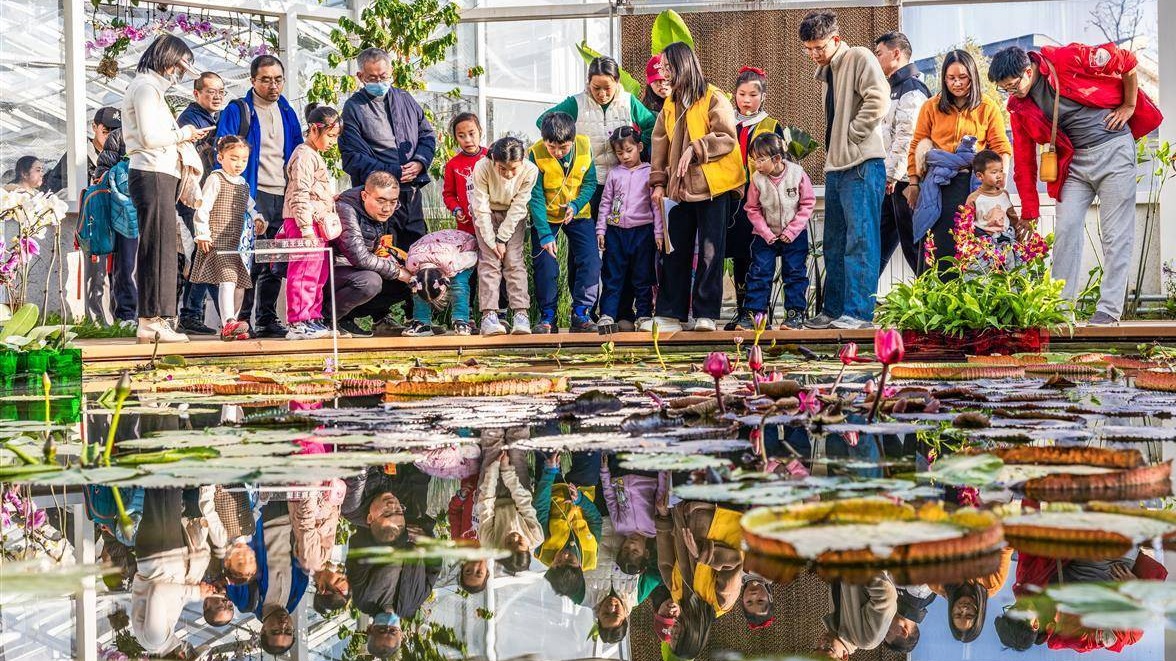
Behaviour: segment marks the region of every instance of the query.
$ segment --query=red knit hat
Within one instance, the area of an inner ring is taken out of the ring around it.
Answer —
[[[647,63],[646,69],[647,85],[660,80],[665,80],[665,77],[662,73],[659,67],[663,56],[659,54],[651,57]]]

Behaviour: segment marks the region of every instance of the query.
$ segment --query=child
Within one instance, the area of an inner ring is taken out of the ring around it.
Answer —
[[[775,620],[772,614],[773,597],[769,585],[763,578],[751,573],[745,573],[743,579],[743,584],[740,597],[740,607],[750,630],[765,629],[771,627]]]
[[[469,303],[469,278],[478,262],[477,241],[472,233],[457,229],[448,229],[430,233],[411,245],[405,261],[405,268],[414,275],[410,283],[414,293],[414,319],[402,334],[409,337],[433,335],[431,310],[441,311],[452,308],[452,327],[455,334],[465,336],[471,334]]]
[[[735,85],[734,103],[736,112],[736,127],[739,146],[749,173],[755,169],[749,152],[752,142],[761,135],[774,134],[783,137],[783,127],[777,120],[771,117],[762,109],[766,96],[767,79],[764,70],[746,66],[739,71]],[[736,317],[725,326],[725,330],[752,330],[753,324],[751,312],[746,304],[749,271],[751,264],[751,226],[747,221],[744,200],[737,204],[733,222],[729,224],[726,239],[726,256],[732,260],[736,297]]]
[[[616,563],[624,574],[637,575],[643,572],[653,556],[653,542],[656,535],[655,518],[656,504],[668,497],[670,486],[670,477],[668,473],[648,474],[637,474],[627,471],[613,478],[610,469],[610,463],[615,460],[612,456],[602,458],[600,465],[602,490],[615,533],[624,538],[617,551]]]
[[[1019,222],[1019,216],[1005,187],[1005,174],[1002,156],[991,150],[982,150],[973,158],[973,169],[980,183],[979,187],[968,196],[966,203],[975,213],[974,229],[977,237],[990,237],[998,251],[1005,251],[1011,258],[1016,254],[1009,249],[1016,240],[1013,224]]]
[[[620,302],[624,286],[631,286],[636,307],[638,329],[647,332],[652,329],[653,287],[656,283],[654,264],[657,254],[663,249],[663,228],[660,210],[655,208],[650,199],[648,183],[651,167],[641,159],[643,146],[635,129],[627,126],[616,129],[610,136],[610,144],[619,161],[619,166],[611,169],[604,185],[596,227],[598,248],[604,252],[599,325],[602,329],[615,324],[621,313]]]
[[[488,150],[488,159],[481,160],[474,166],[470,199],[478,246],[478,283],[480,307],[482,312],[481,336],[505,335],[506,329],[498,317],[498,302],[501,281],[506,280],[508,302],[514,313],[511,333],[516,334],[530,334],[528,277],[524,251],[525,232],[523,228],[527,215],[527,206],[538,178],[538,167],[525,159],[524,144],[516,138],[506,137],[494,142]]]
[[[575,604],[582,603],[586,590],[584,571],[595,569],[603,518],[592,499],[595,491],[593,487],[580,488],[567,482],[554,483],[560,471],[560,453],[554,453],[547,459],[534,500],[538,521],[546,533],[546,538],[534,554],[542,563],[550,568],[544,575],[558,595],[570,597]]]
[[[337,238],[341,232],[341,223],[335,209],[335,191],[334,180],[321,154],[336,146],[343,125],[336,110],[328,106],[309,104],[306,115],[308,127],[306,141],[295,148],[287,164],[288,181],[283,212],[284,223],[276,238],[327,241]],[[323,289],[327,286],[329,265],[322,251],[294,256],[288,264],[286,293],[289,327],[286,338],[291,340],[316,339],[333,333],[322,324]]]
[[[250,145],[238,135],[227,135],[218,140],[216,152],[221,168],[213,171],[203,185],[201,203],[194,216],[195,241],[197,249],[190,275],[190,282],[218,285],[219,314],[222,321],[220,332],[221,340],[249,339],[249,324],[245,321],[237,321],[236,288],[247,289],[252,287],[250,272],[253,260],[252,250],[255,236],[263,235],[267,227],[266,221],[260,217],[250,193],[249,186],[242,176],[249,159]],[[224,251],[243,251],[235,255]]]
[[[755,169],[748,187],[745,211],[752,230],[751,249],[752,263],[748,274],[746,308],[749,312],[767,314],[777,258],[782,256],[785,305],[787,313],[784,325],[790,328],[800,328],[807,307],[806,294],[809,282],[807,271],[808,237],[806,226],[815,206],[815,196],[811,182],[802,167],[787,160],[783,139],[773,133],[764,133],[755,138],[749,151]]]
[[[555,231],[562,226],[567,238],[568,254],[568,282],[572,297],[571,332],[597,332],[597,326],[589,315],[597,303],[601,266],[599,250],[593,238],[595,228],[591,216],[590,202],[597,186],[593,154],[588,137],[576,134],[576,121],[564,112],[553,112],[542,118],[541,140],[531,147],[529,159],[538,166],[539,174],[529,205],[533,226],[531,238],[535,286],[540,316],[534,332],[553,333],[558,296],[558,263]]]
[[[471,177],[474,166],[487,154],[487,149],[481,146],[482,129],[478,115],[468,112],[463,112],[455,116],[450,124],[450,131],[460,150],[446,163],[444,175],[443,198],[444,205],[454,217],[458,229],[472,235],[475,231],[470,208],[469,192],[472,186]]]
[[[475,517],[478,521],[478,538],[483,546],[509,550],[512,555],[503,566],[511,575],[529,565],[531,551],[544,543],[544,534],[527,481],[521,479],[514,464],[510,460],[510,453],[499,447],[495,450],[489,449],[485,451],[499,453],[498,459],[486,462],[478,491],[478,499],[475,509]],[[509,495],[498,497],[504,486]]]

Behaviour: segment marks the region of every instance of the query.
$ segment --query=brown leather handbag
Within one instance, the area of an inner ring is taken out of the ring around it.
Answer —
[[[1054,97],[1050,141],[1043,149],[1040,156],[1040,164],[1038,169],[1039,180],[1046,184],[1058,181],[1057,137],[1060,97],[1060,83],[1054,67],[1050,61],[1043,57],[1042,59],[1055,79]]]

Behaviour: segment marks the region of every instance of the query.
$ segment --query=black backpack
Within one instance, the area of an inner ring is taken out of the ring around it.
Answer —
[[[248,134],[251,128],[252,115],[249,106],[243,98],[233,99],[232,103],[237,107],[240,118],[240,122],[237,135],[247,140]]]

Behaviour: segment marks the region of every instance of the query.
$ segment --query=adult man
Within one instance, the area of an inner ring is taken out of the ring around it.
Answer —
[[[347,100],[342,113],[343,131],[339,143],[343,167],[351,178],[353,186],[361,186],[374,171],[390,172],[400,183],[399,204],[391,223],[398,248],[406,250],[427,232],[424,220],[421,188],[429,183],[428,169],[433,160],[436,144],[434,131],[419,104],[407,92],[390,86],[390,58],[385,50],[368,47],[357,56],[358,78],[363,87]]]
[[[215,72],[205,72],[195,79],[193,91],[194,99],[176,119],[180,127],[192,125],[198,129],[217,126],[217,113],[225,106],[225,85],[223,79]],[[185,269],[180,268],[181,285],[180,302],[179,331],[187,334],[212,335],[216,332],[204,324],[204,301],[206,294],[215,301],[214,286],[209,284],[190,284],[184,274]],[[216,165],[215,148],[216,134],[212,132],[195,144],[204,166],[203,179],[207,177]],[[195,210],[177,202],[177,212],[190,233],[194,233],[194,220]]]
[[[1098,195],[1104,271],[1097,311],[1088,322],[1093,325],[1116,325],[1122,313],[1134,238],[1136,177],[1135,141],[1158,127],[1163,118],[1159,110],[1139,88],[1135,55],[1110,43],[1096,47],[1072,43],[1065,46],[1046,46],[1039,52],[1027,53],[1019,47],[1009,47],[995,54],[987,75],[1007,94],[1013,137],[1014,163],[1013,175],[1022,204],[1020,233],[1026,232],[1040,215],[1037,181],[1037,144],[1050,144],[1053,120],[1057,116],[1057,180],[1047,183],[1047,191],[1057,202],[1051,275],[1066,282],[1063,295],[1075,301],[1084,282],[1082,270],[1086,213]]]
[[[106,295],[108,279],[107,274],[108,256],[86,255],[83,266],[86,291],[86,315],[95,322],[105,325],[111,322],[110,313],[104,303]],[[99,109],[95,113],[91,127],[92,136],[87,143],[87,161],[88,165],[86,182],[79,182],[79,188],[84,188],[87,184],[95,182],[99,155],[105,147],[106,141],[111,132],[121,128],[121,112],[118,108],[107,106]],[[66,177],[67,155],[63,157],[45,177],[44,190],[54,192],[64,189],[67,184]]]
[[[890,107],[882,123],[882,134],[885,150],[886,189],[881,211],[880,256],[879,275],[885,270],[896,246],[901,246],[904,258],[912,271],[917,271],[919,253],[913,237],[912,211],[903,194],[908,184],[906,164],[915,123],[922,105],[931,95],[915,65],[911,64],[912,48],[907,36],[900,32],[888,32],[875,39],[874,53],[890,85]]]
[[[810,13],[799,26],[799,36],[805,51],[818,66],[814,77],[823,83],[826,120],[826,205],[823,243],[826,272],[824,310],[804,324],[808,328],[871,328],[880,252],[879,220],[885,185],[885,152],[880,126],[889,108],[889,87],[877,59],[871,51],[862,47],[851,47],[842,40],[834,11],[824,10]]]
[[[218,123],[217,139],[226,135],[242,135],[250,145],[249,161],[242,175],[249,184],[258,209],[269,225],[264,238],[272,240],[281,226],[286,180],[285,167],[292,152],[303,140],[298,114],[282,95],[285,81],[284,65],[277,57],[261,54],[250,63],[252,89],[243,97],[228,104],[221,113]],[[277,319],[276,304],[282,280],[266,263],[255,262],[251,272],[254,288],[246,290],[238,318],[242,321],[250,321],[256,299],[256,323],[251,326],[256,337],[285,337],[287,330]]]
[[[411,293],[406,284],[411,276],[395,258],[387,254],[390,245],[397,243],[389,222],[399,206],[400,186],[392,173],[376,171],[369,174],[365,184],[348,190],[337,196],[336,207],[343,228],[340,236],[330,242],[336,255],[334,296],[339,331],[368,338],[372,333],[357,326],[355,319],[370,315],[375,322],[381,320],[394,302],[410,301]]]

